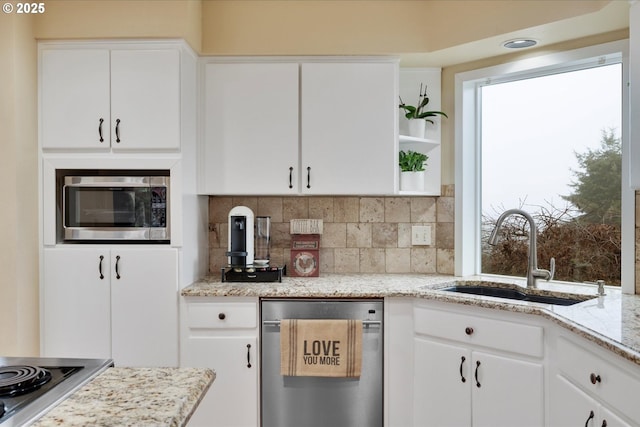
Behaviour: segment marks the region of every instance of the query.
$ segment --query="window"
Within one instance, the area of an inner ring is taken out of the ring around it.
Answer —
[[[633,192],[619,182],[628,180],[627,162],[617,159],[623,170],[617,181],[622,201],[617,214],[611,212],[595,219],[586,215],[595,209],[585,208],[578,184],[588,180],[592,158],[602,154],[603,146],[622,148],[622,158],[626,156],[626,120],[621,120],[627,99],[621,82],[626,81],[623,58],[627,42],[616,42],[569,52],[545,56],[456,75],[456,274],[504,274],[522,277],[526,274],[528,227],[519,216],[513,216],[502,225],[514,232],[524,232],[522,236],[511,240],[509,250],[487,246],[486,240],[499,214],[509,208],[522,208],[537,219],[539,268],[548,268],[549,258],[556,257],[556,280],[589,281],[604,279],[611,284],[620,283],[620,269],[613,275],[601,276],[611,268],[594,265],[607,259],[622,266],[622,281],[632,287],[622,289],[633,293],[633,231],[629,234],[623,230],[633,230]],[[605,237],[622,228],[622,252],[625,256],[620,263],[620,246],[597,243],[593,246],[608,252],[595,262],[591,250],[579,236],[599,229]],[[602,228],[601,223],[613,224],[611,229]]]

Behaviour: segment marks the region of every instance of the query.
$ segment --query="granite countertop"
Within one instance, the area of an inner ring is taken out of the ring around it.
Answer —
[[[31,427],[82,427],[135,426],[174,427],[186,425],[195,409],[215,378],[215,371],[205,368],[121,368],[117,367],[108,369],[81,388],[34,423]]]
[[[606,287],[606,296],[597,298],[595,285],[538,282],[537,293],[549,293],[589,295],[595,298],[570,306],[561,306],[510,300],[474,295],[447,292],[440,289],[461,282],[472,284],[479,281],[491,281],[507,286],[524,286],[524,281],[508,278],[458,277],[441,275],[397,274],[328,274],[315,278],[283,277],[282,283],[222,283],[219,276],[206,277],[183,289],[180,294],[185,297],[230,296],[306,298],[369,298],[392,297],[414,297],[536,315],[547,318],[558,324],[635,363],[640,365],[640,296],[624,294],[616,287]]]

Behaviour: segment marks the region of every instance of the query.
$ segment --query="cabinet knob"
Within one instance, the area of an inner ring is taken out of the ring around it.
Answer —
[[[590,382],[595,385],[596,384],[601,382],[601,376],[599,375],[594,374],[596,373],[591,373],[590,376]]]
[[[465,334],[468,335],[472,335],[474,333],[474,329],[471,327],[466,327],[465,330]]]
[[[220,320],[224,320],[226,317],[225,313],[220,313],[219,312],[218,317]]]

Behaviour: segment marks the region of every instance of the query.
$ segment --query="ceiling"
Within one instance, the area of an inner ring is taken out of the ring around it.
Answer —
[[[515,49],[507,49],[502,46],[505,41],[517,38],[532,38],[537,40],[538,44],[535,49],[567,41],[625,29],[629,28],[629,0],[614,0],[599,10],[599,11],[553,22],[546,24],[509,32],[495,36],[425,53],[410,53],[400,54],[402,67],[427,67],[431,66],[444,67],[502,55],[512,53]],[[553,1],[548,1],[551,8]]]

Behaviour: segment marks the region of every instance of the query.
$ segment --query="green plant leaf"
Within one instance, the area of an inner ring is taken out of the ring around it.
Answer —
[[[420,113],[420,114],[415,117],[419,119],[420,119],[428,117],[435,117],[438,115],[444,116],[444,117],[448,118],[448,117],[444,112],[438,111],[425,111],[427,112]]]
[[[406,172],[410,172],[425,171],[424,167],[425,163],[428,158],[426,154],[409,150],[405,152],[401,150],[399,153],[399,164],[401,171]]]

